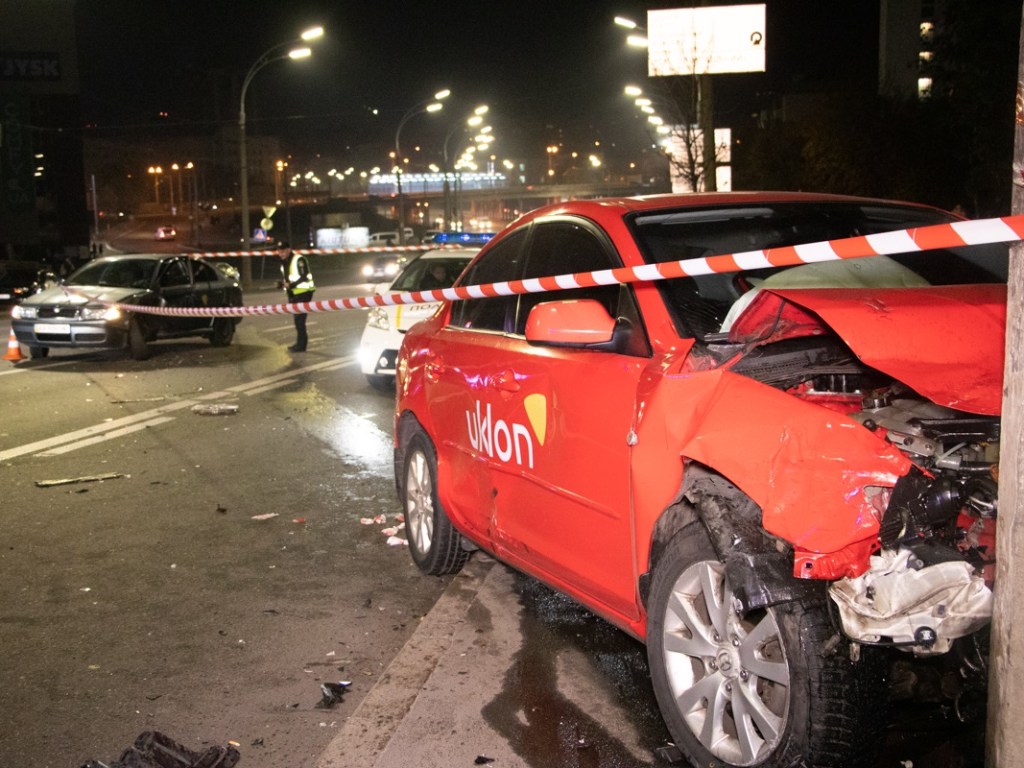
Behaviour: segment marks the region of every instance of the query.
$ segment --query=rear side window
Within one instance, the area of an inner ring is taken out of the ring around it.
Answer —
[[[481,257],[467,272],[459,284],[468,286],[480,285],[517,279],[521,272],[521,261],[526,228],[513,233],[497,244]],[[454,303],[450,322],[452,326],[470,329],[508,332],[512,330],[517,296],[501,296],[458,301]]]

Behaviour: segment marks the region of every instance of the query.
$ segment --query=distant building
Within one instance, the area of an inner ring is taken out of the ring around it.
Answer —
[[[933,47],[937,25],[942,11],[943,0],[880,0],[879,46],[879,93],[887,97],[925,100],[931,96],[934,55]]]
[[[3,0],[0,4],[0,258],[59,259],[88,248],[90,225],[86,202],[86,187],[83,176],[79,83],[73,0]]]

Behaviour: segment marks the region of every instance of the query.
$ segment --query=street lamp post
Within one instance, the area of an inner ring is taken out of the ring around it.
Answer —
[[[160,202],[159,195],[159,182],[160,176],[163,172],[162,166],[149,166],[147,172],[154,177],[154,185],[155,203],[158,207]]]
[[[415,115],[440,111],[443,107],[442,100],[450,95],[450,89],[444,89],[434,94],[433,99],[423,101],[408,110],[399,122],[395,135],[395,153],[397,192],[399,208],[398,220],[398,240],[400,245],[404,245],[405,241],[404,230],[405,215],[404,206],[404,199],[402,189],[402,159],[400,147],[400,133],[405,124]]]
[[[286,236],[288,244],[291,245],[292,241],[292,231],[291,216],[289,200],[289,191],[291,180],[285,176],[285,172],[289,165],[287,161],[283,160],[278,160],[276,164],[277,175],[276,184],[279,197],[283,199],[286,216]]]
[[[558,145],[547,145],[546,150],[548,157],[548,169],[547,173],[549,182],[554,183],[555,178],[554,159],[554,155],[558,153],[559,149]]]
[[[240,195],[242,239],[243,249],[247,249],[250,243],[249,224],[248,168],[246,138],[246,125],[245,98],[249,85],[256,74],[270,63],[285,59],[297,60],[310,57],[312,50],[306,46],[295,47],[298,43],[311,41],[323,37],[323,27],[314,27],[303,32],[298,39],[278,44],[266,50],[252,65],[244,78],[241,90],[239,106]],[[244,257],[242,263],[242,277],[243,287],[251,287],[252,278],[251,271],[251,263]],[[291,48],[287,53],[279,53],[286,48]]]
[[[181,166],[176,162],[170,166],[172,174],[169,179],[172,190],[172,203],[171,201],[172,214],[176,213],[173,198],[173,186],[176,178],[178,190],[178,206],[185,210],[185,200],[183,192],[181,172],[180,174]]]
[[[467,129],[479,127],[483,121],[483,117],[490,108],[486,105],[480,105],[474,110],[473,114],[462,123],[457,123],[451,128],[446,136],[443,148],[443,159],[444,163],[443,172],[444,223],[444,229],[450,232],[454,217],[453,206],[451,200],[451,194],[449,176],[452,170],[452,165],[450,161],[449,148],[450,140],[458,133]]]

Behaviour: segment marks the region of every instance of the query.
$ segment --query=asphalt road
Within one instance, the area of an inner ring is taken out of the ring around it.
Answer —
[[[311,351],[294,357],[284,349],[295,338],[289,317],[246,318],[230,348],[217,349],[200,339],[156,343],[154,358],[139,364],[120,352],[52,351],[49,358],[0,367],[0,474],[4,541],[0,553],[0,767],[76,767],[89,758],[113,761],[143,730],[156,729],[192,747],[235,740],[244,747],[244,766],[312,765],[347,714],[371,688],[449,582],[420,576],[404,548],[388,546],[385,529],[399,512],[391,472],[391,399],[367,387],[352,357],[365,314],[351,311],[310,318]],[[345,703],[319,709],[321,681],[352,680]],[[237,404],[236,415],[214,417],[193,412],[193,405]],[[250,303],[281,301],[278,293],[248,296]],[[109,478],[41,487],[40,482],[101,477]],[[359,520],[384,515],[388,523],[364,525]]]

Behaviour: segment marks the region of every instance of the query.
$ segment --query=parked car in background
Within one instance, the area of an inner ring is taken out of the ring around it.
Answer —
[[[385,232],[377,232],[369,235],[368,242],[370,247],[383,245],[388,246],[398,245],[399,235],[397,231],[389,231]]]
[[[161,226],[156,229],[155,236],[156,240],[164,241],[175,240],[176,238],[176,228],[172,226]]]
[[[33,358],[46,357],[51,348],[127,348],[134,359],[143,360],[151,354],[150,342],[157,339],[196,336],[207,337],[214,346],[228,346],[232,341],[238,318],[180,317],[133,312],[119,308],[117,304],[188,308],[242,306],[242,289],[233,270],[222,270],[201,259],[175,255],[144,254],[102,257],[89,262],[58,285],[31,296],[12,310],[12,327],[19,342],[27,346]]]
[[[361,368],[370,385],[381,390],[393,386],[397,355],[406,331],[414,324],[431,315],[439,307],[440,303],[425,303],[371,308],[361,337],[359,353]],[[376,292],[380,294],[430,290],[450,287],[479,249],[438,249],[427,251],[407,265],[398,277],[388,284],[378,287]]]
[[[396,365],[395,471],[413,560],[425,574],[455,573],[477,547],[571,596],[646,644],[652,685],[672,739],[695,767],[871,766],[889,696],[890,663],[902,671],[902,695],[947,696],[946,708],[984,719],[988,622],[991,616],[1006,304],[1006,245],[918,251],[918,239],[881,233],[953,222],[958,217],[933,208],[878,200],[807,194],[730,193],[563,202],[528,213],[488,243],[460,277],[457,285],[535,285],[546,276],[597,273],[565,290],[515,295],[499,288],[444,305],[406,333]],[[697,276],[608,285],[612,270],[626,267],[652,276],[660,265],[688,259],[699,267],[720,253],[735,272],[694,269]],[[906,243],[906,254],[835,260],[852,245],[819,245],[838,238],[868,243]],[[794,247],[808,264],[775,267],[765,249]]]
[[[10,304],[18,302],[42,289],[48,281],[55,281],[54,275],[46,271],[37,263],[28,261],[0,260],[0,304]]]
[[[396,229],[395,231],[385,231],[372,233],[369,235],[368,242],[369,247],[380,246],[397,246],[403,244],[399,242],[399,233]],[[414,231],[411,227],[404,228],[404,245],[416,244],[420,241],[415,237]]]

